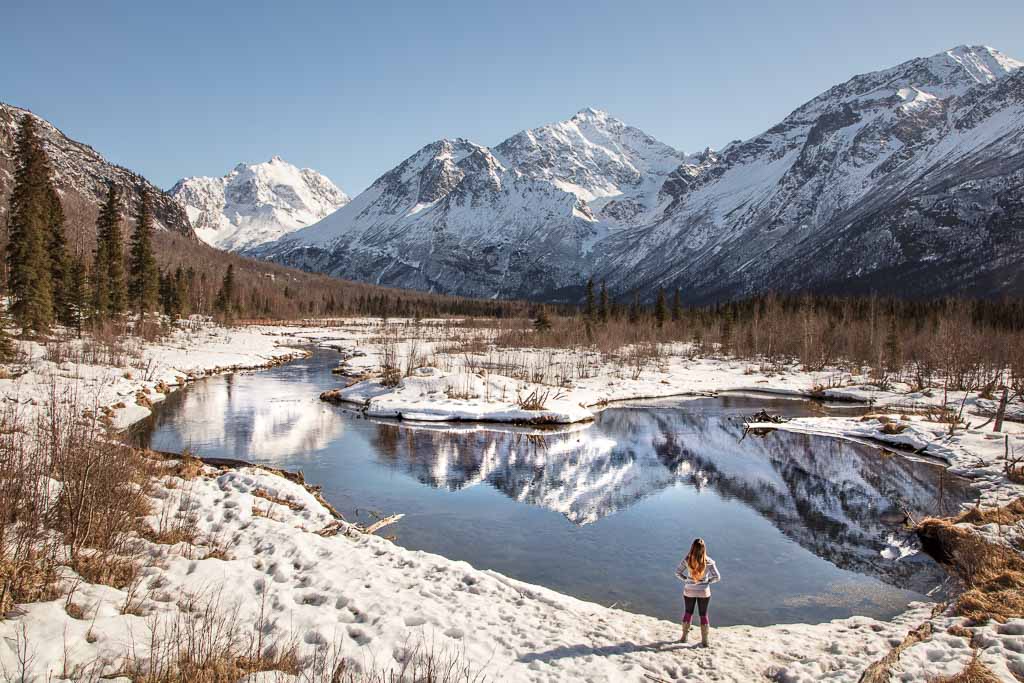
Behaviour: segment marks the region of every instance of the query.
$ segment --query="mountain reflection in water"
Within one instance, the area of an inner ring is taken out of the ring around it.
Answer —
[[[242,459],[298,471],[349,519],[370,520],[369,511],[407,515],[388,530],[405,547],[439,554],[585,599],[669,619],[679,617],[679,585],[672,572],[694,536],[704,536],[725,578],[715,591],[713,620],[720,625],[819,621],[859,614],[882,618],[894,615],[942,582],[944,573],[924,555],[913,552],[913,539],[899,524],[903,510],[918,516],[952,511],[965,496],[963,484],[944,475],[943,468],[865,446],[824,438],[779,432],[742,439],[742,416],[763,408],[790,416],[820,414],[821,406],[808,402],[755,397],[661,401],[609,407],[591,424],[553,430],[477,424],[417,424],[367,420],[357,412],[319,402],[318,394],[339,382],[330,372],[338,356],[318,351],[312,357],[264,371],[209,378],[169,396],[134,434],[140,443],[163,450]]]
[[[374,442],[379,458],[403,469],[424,484],[454,491],[485,482],[515,500],[557,511],[576,525],[591,524],[673,485],[686,485],[698,491],[708,489],[753,508],[787,536],[808,550],[842,568],[875,576],[898,587],[924,592],[941,580],[941,571],[922,554],[894,562],[882,555],[892,542],[914,544],[910,534],[894,523],[910,513],[914,518],[953,512],[967,497],[964,483],[948,476],[942,468],[866,446],[830,438],[779,431],[743,438],[742,418],[686,412],[677,408],[619,407],[600,413],[594,424],[557,432],[510,427],[378,423]]]

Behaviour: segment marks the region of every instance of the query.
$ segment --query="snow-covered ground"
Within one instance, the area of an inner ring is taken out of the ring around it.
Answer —
[[[65,599],[27,605],[0,623],[0,672],[16,680],[20,660],[30,659],[29,680],[46,680],[73,665],[111,660],[105,671],[115,673],[125,652],[145,653],[151,630],[178,618],[183,595],[216,596],[222,610],[250,631],[259,624],[267,642],[295,642],[304,656],[332,647],[364,668],[397,670],[415,649],[425,647],[459,656],[487,680],[698,681],[710,680],[854,681],[914,628],[931,619],[936,635],[904,652],[894,669],[898,680],[923,680],[929,674],[957,672],[972,654],[968,640],[945,631],[960,620],[945,613],[932,617],[932,605],[915,605],[888,623],[859,617],[822,624],[713,628],[710,651],[678,644],[678,625],[581,601],[434,555],[405,549],[379,537],[355,532],[321,535],[337,520],[306,488],[262,469],[206,470],[204,475],[187,481],[167,475],[156,490],[154,517],[194,512],[202,539],[219,539],[229,552],[206,558],[202,547],[150,546],[154,560],[133,596],[106,586],[79,584],[71,601],[80,609],[66,609]],[[667,353],[631,367],[630,361],[556,351],[509,351],[515,358],[445,352],[452,328],[426,325],[398,343],[398,359],[421,355],[431,359],[430,371],[414,372],[393,392],[365,379],[360,391],[382,391],[369,401],[415,399],[416,417],[439,418],[456,399],[481,412],[501,403],[495,391],[516,384],[555,386],[567,410],[593,411],[610,400],[748,389],[796,395],[842,392],[842,397],[870,399],[893,420],[907,424],[897,436],[885,435],[877,418],[841,417],[803,418],[766,426],[860,439],[894,438],[946,459],[957,472],[977,478],[986,506],[1020,495],[1023,490],[1000,475],[1004,447],[1024,449],[1022,425],[1008,422],[1004,434],[964,428],[951,437],[911,409],[933,404],[942,397],[879,391],[836,373],[802,373],[796,367],[770,370],[735,362]],[[101,406],[126,405],[112,411],[114,425],[125,425],[148,412],[135,398],[154,397],[182,380],[228,369],[266,365],[302,352],[294,347],[303,341],[340,349],[349,375],[374,374],[386,347],[377,325],[353,321],[334,327],[279,326],[228,330],[204,324],[139,350],[135,362],[119,369],[42,361],[43,348],[31,346],[31,371],[0,383],[3,399],[43,403],[54,386],[77,390]],[[1007,681],[1024,674],[1024,619],[974,629],[983,661]],[[527,373],[522,379],[498,374],[497,369]],[[120,613],[131,597],[134,609]]]
[[[478,330],[456,331],[427,323],[416,327],[392,320],[389,337],[381,337],[381,327],[364,322],[331,328],[308,328],[290,333],[305,341],[341,351],[344,359],[339,368],[342,376],[361,381],[341,383],[326,398],[362,405],[372,417],[400,417],[411,420],[569,423],[592,420],[595,412],[613,402],[644,398],[715,395],[727,392],[764,394],[868,405],[879,411],[918,413],[948,403],[958,409],[963,400],[965,415],[977,425],[995,410],[995,401],[950,390],[946,396],[940,388],[914,392],[908,384],[894,382],[884,389],[871,384],[867,374],[857,375],[838,369],[807,372],[796,362],[781,366],[769,366],[747,361],[696,356],[690,344],[660,344],[656,349],[628,348],[613,356],[575,350],[521,349],[451,350],[453,334],[465,342],[488,338]],[[381,367],[389,346],[402,377],[394,387],[381,382]],[[535,394],[547,397],[544,410],[521,410],[517,401]],[[1024,406],[1013,404],[1007,415],[1024,420]],[[289,334],[287,330],[274,329],[273,334]]]
[[[258,330],[246,328],[224,328],[197,319],[175,329],[167,338],[152,344],[129,338],[121,341],[118,350],[96,350],[90,341],[71,340],[58,352],[52,353],[47,347],[34,342],[18,342],[24,361],[6,367],[0,382],[0,398],[6,403],[19,403],[22,417],[35,406],[43,405],[55,395],[61,400],[69,400],[72,393],[80,403],[104,410],[109,416],[113,427],[121,429],[149,415],[149,404],[163,400],[168,392],[189,382],[209,375],[244,369],[262,368],[305,355],[306,351],[281,345],[279,339]],[[95,359],[110,361],[102,364],[90,362]]]

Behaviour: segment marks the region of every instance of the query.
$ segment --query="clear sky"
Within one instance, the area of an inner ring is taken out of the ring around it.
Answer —
[[[319,169],[353,195],[426,143],[442,137],[463,137],[492,146],[519,130],[566,118],[588,105],[605,110],[677,148],[692,151],[757,134],[817,93],[854,75],[963,44],[987,44],[1024,59],[1024,0],[962,2],[893,0],[758,2],[613,1],[571,2],[547,1],[289,2],[146,2],[4,0],[4,28],[0,48],[0,100],[30,109],[118,163],[134,169],[164,188],[186,175],[221,175],[240,161],[264,161],[276,153],[298,165]]]

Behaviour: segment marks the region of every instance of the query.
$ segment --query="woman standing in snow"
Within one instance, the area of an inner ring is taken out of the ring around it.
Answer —
[[[683,616],[681,642],[686,643],[695,605],[699,611],[702,639],[700,644],[704,647],[709,647],[709,623],[707,612],[711,594],[710,586],[721,578],[714,561],[708,557],[704,540],[698,537],[692,544],[689,552],[676,569],[676,576],[684,581],[684,598],[685,612]]]

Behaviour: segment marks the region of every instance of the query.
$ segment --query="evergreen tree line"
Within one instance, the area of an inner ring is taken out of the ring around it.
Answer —
[[[640,325],[661,327],[670,322],[680,322],[685,318],[692,323],[711,325],[729,321],[742,322],[765,317],[774,311],[783,314],[812,314],[847,323],[894,319],[911,323],[916,330],[928,325],[934,327],[951,314],[966,318],[970,325],[1006,332],[1024,332],[1024,299],[1008,298],[997,300],[945,297],[929,299],[906,299],[872,296],[821,296],[810,293],[796,294],[777,294],[772,292],[743,299],[702,306],[688,306],[684,304],[682,290],[676,289],[669,293],[663,287],[656,290],[653,305],[641,304],[641,292],[634,291],[627,305],[611,298],[605,284],[601,283],[599,298],[595,295],[595,283],[589,279],[585,286],[585,299],[576,311],[585,319],[600,322],[621,318]]]
[[[81,332],[84,323],[100,323],[118,318],[131,311],[143,316],[157,312],[160,280],[152,244],[153,216],[150,197],[142,190],[127,260],[123,243],[121,210],[118,188],[111,186],[96,223],[96,245],[90,264],[83,253],[69,254],[65,232],[65,218],[59,194],[54,186],[50,164],[32,117],[24,116],[18,129],[15,160],[16,168],[10,203],[6,249],[7,265],[7,291],[10,314],[24,334],[45,335],[56,322]]]

